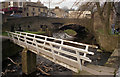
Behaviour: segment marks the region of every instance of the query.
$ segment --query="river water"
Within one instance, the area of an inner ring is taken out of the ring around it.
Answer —
[[[62,32],[57,32],[59,33],[53,33],[53,37],[56,38],[68,40],[72,40],[76,37],[71,36],[66,33]]]

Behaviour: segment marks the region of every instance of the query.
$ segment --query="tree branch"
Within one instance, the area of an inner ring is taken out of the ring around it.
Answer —
[[[98,2],[96,2],[97,10],[101,20],[105,25],[105,20],[102,12],[100,7],[100,3]]]
[[[8,57],[9,60],[14,64],[19,66],[21,63],[17,63],[12,60],[12,59]]]
[[[42,73],[46,75],[51,75],[47,73],[42,70],[42,69],[38,67],[36,68],[42,72]]]

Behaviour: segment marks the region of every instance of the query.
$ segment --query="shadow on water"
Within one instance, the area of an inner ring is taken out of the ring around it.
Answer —
[[[23,48],[15,44],[10,40],[5,38],[2,38],[2,60],[6,60],[8,56],[9,57],[12,56],[21,51],[22,49]]]

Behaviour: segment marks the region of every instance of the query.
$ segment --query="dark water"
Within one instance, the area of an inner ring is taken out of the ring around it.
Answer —
[[[2,70],[4,73],[5,74],[1,74],[4,75],[1,77],[12,77],[10,76],[14,77],[13,76],[17,77],[22,76],[27,77],[31,76],[35,76],[39,77],[46,76],[46,75],[42,73],[43,72],[37,70],[33,73],[28,76],[22,73],[22,65],[21,64],[18,66],[14,64],[9,60],[6,60],[2,62],[3,65]],[[40,56],[37,56],[37,65],[40,65],[40,68],[45,71],[45,68],[42,66],[45,66],[51,68],[51,69],[46,72],[49,73],[51,75],[72,75],[72,71],[68,69],[66,69],[66,68],[52,62]],[[10,57],[13,61],[17,63],[21,63],[21,52],[20,52],[14,56]],[[9,71],[7,72],[5,73],[5,71]]]
[[[13,43],[13,41],[5,38],[2,38],[2,60],[7,60],[5,59],[9,56],[12,56],[21,51],[22,51],[22,47],[19,46]]]

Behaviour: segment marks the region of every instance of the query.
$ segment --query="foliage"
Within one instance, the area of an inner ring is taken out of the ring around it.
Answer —
[[[2,36],[8,36],[8,33],[6,32],[2,32]]]
[[[102,29],[98,29],[97,32],[101,34],[104,34],[104,30]]]
[[[24,31],[26,32],[36,34],[45,34],[45,31],[36,31],[38,32],[30,31]]]
[[[63,31],[69,35],[74,36],[78,33],[77,32],[71,29],[68,29]]]

